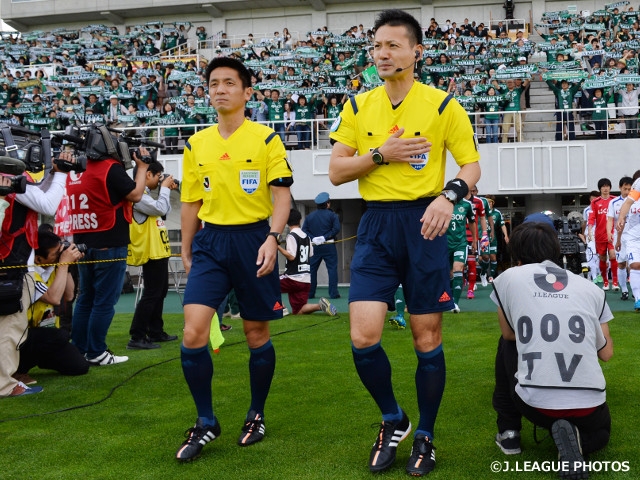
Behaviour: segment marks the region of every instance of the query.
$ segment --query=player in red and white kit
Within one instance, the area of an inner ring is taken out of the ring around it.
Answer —
[[[634,173],[633,178],[634,182],[631,189],[620,210],[616,228],[618,232],[623,232],[623,237],[625,244],[630,271],[630,285],[635,299],[634,310],[640,313],[640,169]]]
[[[477,241],[472,241],[472,234],[467,225],[467,238],[470,243],[470,251],[467,260],[467,268],[468,288],[467,299],[473,299],[475,296],[474,291],[477,278],[477,268],[476,257],[479,251],[478,245]],[[488,240],[487,231],[487,223],[485,210],[483,201],[479,198],[473,195],[469,200],[473,203],[476,220],[476,224],[481,225],[482,233],[482,238]],[[469,189],[470,193],[474,188],[477,194],[477,190],[475,186],[470,186]]]
[[[613,291],[619,291],[618,278],[618,265],[616,259],[614,246],[609,239],[610,237],[607,231],[607,215],[609,203],[616,197],[610,196],[611,182],[608,178],[603,178],[598,181],[598,189],[600,192],[600,196],[591,202],[591,211],[588,222],[588,240],[594,237],[594,224],[595,226],[595,238],[596,252],[599,257],[599,263],[600,269],[603,279],[603,290],[609,290],[609,284],[607,268],[607,253],[609,258],[613,283]]]
[[[621,300],[628,300],[629,296],[627,284],[627,279],[628,275],[627,268],[627,260],[626,243],[622,240],[627,237],[621,232],[617,232],[613,226],[617,224],[621,207],[629,193],[633,183],[633,179],[628,176],[624,176],[619,180],[620,196],[610,201],[607,216],[607,231],[609,235],[609,241],[613,244],[616,251],[616,260],[618,263],[618,280],[621,291]]]

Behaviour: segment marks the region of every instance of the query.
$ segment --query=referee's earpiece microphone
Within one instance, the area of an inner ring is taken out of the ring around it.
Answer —
[[[415,66],[415,62],[409,66],[402,68],[398,68],[395,70],[396,72],[397,73],[407,69],[412,68]],[[415,56],[416,62],[420,57],[420,52],[419,50],[415,50]]]

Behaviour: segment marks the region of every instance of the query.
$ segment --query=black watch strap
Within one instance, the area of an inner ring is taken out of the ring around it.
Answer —
[[[384,157],[383,156],[380,152],[378,148],[374,148],[372,151],[372,158],[373,162],[377,165],[387,165],[390,163],[384,161]]]
[[[281,234],[278,232],[269,232],[266,237],[273,236],[276,240],[279,244],[281,241]]]

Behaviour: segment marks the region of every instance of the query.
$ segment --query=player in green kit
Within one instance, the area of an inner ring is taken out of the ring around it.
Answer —
[[[467,260],[467,255],[468,243],[466,234],[467,224],[468,222],[472,232],[477,232],[473,203],[466,198],[462,198],[454,206],[449,226],[447,232],[447,241],[449,261],[452,270],[451,287],[453,298],[455,304],[452,313],[460,313],[459,300],[462,292],[464,268]]]
[[[486,218],[486,225],[482,225],[482,231],[479,230],[480,226],[478,223],[478,238],[481,239],[479,252],[480,258],[480,273],[481,283],[484,288],[488,285],[488,279],[490,268],[490,239],[495,237],[495,231],[491,214],[491,208],[488,201],[485,197],[479,196],[477,186],[470,189],[471,194],[482,202]]]

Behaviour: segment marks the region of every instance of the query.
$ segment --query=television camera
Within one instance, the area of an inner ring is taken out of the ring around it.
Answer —
[[[0,173],[8,174],[10,182],[9,186],[0,186],[0,195],[6,196],[11,193],[25,193],[26,189],[26,178],[21,174],[26,170],[26,165],[20,160],[5,156],[0,156]]]
[[[73,171],[82,172],[86,170],[87,159],[98,160],[113,158],[121,162],[127,170],[133,167],[132,155],[134,154],[145,163],[156,161],[158,148],[163,148],[162,144],[96,123],[82,126],[71,125],[62,133],[51,134],[46,128],[38,132],[20,126],[1,123],[0,128],[0,172],[10,176],[11,185],[0,187],[0,194],[5,195],[12,193],[25,193],[27,180],[22,174],[26,171],[36,173],[51,170],[53,163],[60,171],[67,172]],[[69,152],[76,158],[72,161],[60,155],[63,152]],[[151,153],[143,153],[141,147],[146,147]]]
[[[59,170],[67,172],[72,170],[83,171],[86,167],[86,159],[80,158],[75,162],[71,162],[63,158],[56,157],[52,159],[52,153],[55,149],[56,139],[52,138],[48,130],[44,129],[38,132],[16,125],[0,124],[0,173],[10,175],[11,186],[0,187],[0,193],[4,195],[11,193],[26,193],[27,178],[23,174],[24,172],[37,173],[51,169],[52,163],[56,164]]]
[[[546,212],[551,218],[560,243],[560,249],[564,268],[576,274],[587,277],[588,269],[585,244],[578,234],[582,231],[581,221],[578,214],[577,216],[572,215],[560,217],[554,214],[549,215],[550,212]]]
[[[92,160],[102,160],[108,158],[118,159],[128,169],[133,167],[132,155],[135,154],[143,162],[149,164],[156,160],[157,148],[163,148],[162,144],[115,129],[99,124],[92,124],[85,126],[70,125],[62,134],[54,134],[54,138],[63,142],[59,144],[69,146],[81,155]],[[140,147],[146,147],[151,150],[150,154],[143,154]]]
[[[50,138],[46,135],[43,137],[39,134],[23,127],[15,125],[0,124],[0,172],[9,176],[10,182],[9,186],[0,187],[0,194],[5,195],[12,193],[26,193],[27,178],[22,174],[26,171],[37,173],[43,170],[46,164],[51,162],[50,149],[47,156],[45,145],[49,145]]]

